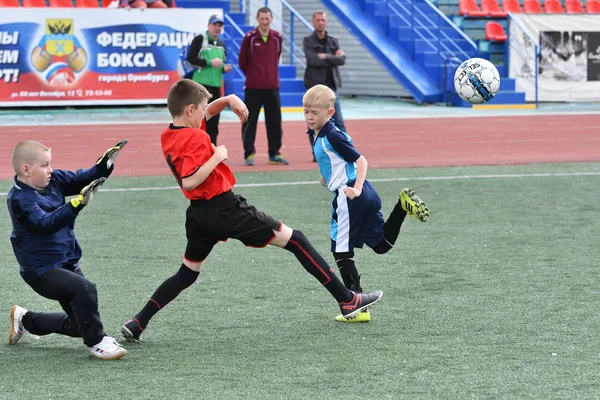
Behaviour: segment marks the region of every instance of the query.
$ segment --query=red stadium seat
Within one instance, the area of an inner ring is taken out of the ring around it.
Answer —
[[[582,5],[579,1],[580,0],[566,0],[565,3],[565,9],[566,13],[573,14],[583,13],[585,12]]]
[[[49,0],[49,3],[50,7],[55,8],[73,8],[73,4],[71,0]]]
[[[586,5],[586,9],[587,13],[600,14],[600,0],[587,0]]]
[[[545,0],[544,5],[544,7],[545,13],[550,14],[559,14],[564,13],[564,10],[559,0]]]
[[[476,0],[459,0],[459,14],[464,16],[473,17],[486,17],[487,13],[480,10],[477,4]]]
[[[491,21],[486,24],[485,29],[485,39],[490,41],[503,42],[507,40],[507,36],[501,24],[500,23]]]
[[[522,13],[523,11],[520,5],[518,0],[503,0],[502,4],[503,8],[503,10],[507,13]]]
[[[47,7],[45,0],[22,0],[23,2],[23,7],[37,8],[46,7]]]
[[[20,5],[18,0],[0,0],[0,8],[9,7],[20,7]]]
[[[524,0],[523,8],[525,13],[532,13],[536,14],[539,13],[543,13],[543,11],[541,5],[538,0]]]
[[[499,17],[503,18],[507,16],[506,12],[501,10],[498,4],[497,0],[481,0],[481,10],[491,17]]]
[[[79,8],[99,8],[99,5],[98,0],[76,0],[76,7]]]

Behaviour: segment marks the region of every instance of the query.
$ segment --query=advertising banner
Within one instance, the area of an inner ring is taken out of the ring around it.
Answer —
[[[510,30],[509,77],[516,79],[517,90],[526,91],[526,100],[531,101],[535,100],[535,42],[540,46],[540,55],[538,61],[538,93],[540,101],[600,101],[600,15],[553,15],[511,14]]]
[[[49,8],[42,11],[38,9],[6,9],[0,15],[0,107],[12,107],[54,105],[163,104],[170,86],[179,78],[177,66],[181,51],[189,45],[195,36],[206,31],[209,17],[213,14],[222,14],[222,9],[149,9],[145,10],[107,9],[57,9]]]

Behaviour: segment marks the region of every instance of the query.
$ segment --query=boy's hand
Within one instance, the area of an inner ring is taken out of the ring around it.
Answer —
[[[110,169],[117,157],[121,149],[127,144],[129,140],[125,139],[122,140],[113,147],[107,150],[102,157],[97,160],[96,164],[103,166],[106,170]]]
[[[215,147],[214,148],[214,156],[216,156],[220,161],[221,162],[227,160],[228,156],[228,152],[226,147],[224,145],[220,145]]]
[[[238,97],[234,95],[229,95],[229,105],[231,109],[238,117],[243,124],[248,118],[248,110],[246,106],[242,100]]]
[[[363,191],[352,187],[347,187],[344,191],[345,194],[347,198],[351,200],[360,196],[362,192]]]
[[[226,73],[232,71],[233,68],[231,64],[227,64],[226,66],[225,64],[223,71]]]
[[[324,177],[321,177],[320,180],[321,185],[325,186],[326,188],[327,184],[327,183]]]
[[[89,204],[94,194],[98,191],[100,187],[107,179],[103,177],[95,180],[83,188],[78,196],[71,200],[71,205],[76,209],[80,209],[84,207]]]

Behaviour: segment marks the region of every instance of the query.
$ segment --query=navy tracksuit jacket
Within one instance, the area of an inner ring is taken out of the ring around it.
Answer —
[[[13,228],[10,238],[14,253],[20,266],[20,274],[25,280],[32,274],[40,275],[53,268],[65,267],[71,270],[77,269],[79,260],[82,255],[82,250],[75,237],[74,230],[75,220],[80,210],[76,210],[69,202],[65,203],[65,197],[78,194],[83,188],[94,180],[101,177],[108,177],[112,172],[114,167],[108,170],[95,166],[89,169],[82,169],[75,172],[63,170],[53,170],[48,187],[41,191],[29,186],[14,178],[14,186],[10,191],[7,197],[7,204]]]

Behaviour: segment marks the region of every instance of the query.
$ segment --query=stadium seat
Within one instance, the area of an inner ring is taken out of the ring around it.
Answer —
[[[500,23],[491,21],[485,25],[485,39],[490,41],[503,42],[507,40],[507,36],[504,29]]]
[[[99,0],[76,0],[76,7],[79,8],[98,8],[100,7],[98,1]]]
[[[23,2],[23,7],[37,8],[46,7],[47,7],[45,0],[22,0]]]
[[[459,14],[463,16],[474,17],[486,17],[487,13],[480,10],[477,4],[476,0],[459,0]]]
[[[18,0],[0,0],[0,8],[9,7],[20,7],[20,5]]]
[[[523,11],[520,4],[518,0],[503,0],[502,4],[503,10],[507,13],[522,13]]]
[[[541,5],[538,0],[524,0],[523,7],[525,13],[533,13],[531,14],[543,13],[543,11]]]
[[[50,7],[55,8],[73,8],[73,4],[71,0],[49,0],[49,3]]]
[[[587,13],[600,14],[600,1],[598,0],[587,0],[586,5],[586,9]]]
[[[565,12],[570,14],[574,14],[583,13],[585,12],[582,5],[579,1],[580,0],[566,0],[565,3]]]
[[[481,0],[481,10],[486,13],[487,13],[488,16],[496,18],[497,17],[505,18],[508,14],[506,12],[501,10],[499,5],[498,4],[497,0]]]
[[[564,10],[560,1],[558,0],[545,0],[544,5],[544,9],[545,13],[550,14],[559,14],[564,13]]]

